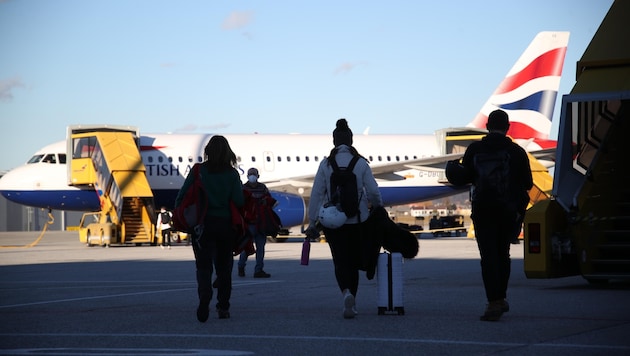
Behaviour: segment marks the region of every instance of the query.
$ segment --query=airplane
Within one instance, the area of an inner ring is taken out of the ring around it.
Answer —
[[[555,148],[555,141],[549,139],[551,121],[570,32],[545,32],[538,33],[475,117],[466,127],[452,130],[484,134],[488,113],[499,108],[508,112],[511,122],[509,135],[529,152],[547,153]],[[238,168],[244,183],[248,168],[255,167],[260,171],[260,181],[266,184],[278,202],[275,208],[285,227],[303,226],[306,216],[306,208],[313,180],[319,164],[332,148],[332,134],[224,134],[238,157]],[[431,200],[460,193],[469,188],[452,186],[443,179],[443,168],[447,160],[461,157],[464,151],[444,153],[444,139],[438,135],[387,135],[355,134],[353,146],[369,161],[386,207]],[[78,211],[100,211],[99,197],[93,188],[69,186],[67,162],[70,149],[66,141],[59,141],[38,150],[27,163],[9,171],[0,180],[0,192],[6,199],[24,205],[57,210]],[[194,163],[203,161],[203,149],[213,134],[144,134],[139,137],[139,148],[156,206],[173,207],[175,198],[184,179]]]

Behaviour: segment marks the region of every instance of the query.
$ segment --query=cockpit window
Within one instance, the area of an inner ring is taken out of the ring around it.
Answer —
[[[57,163],[56,156],[55,154],[46,154],[42,161],[44,163],[56,164]]]
[[[58,155],[59,159],[59,163],[61,164],[65,164],[67,163],[66,160],[66,154],[64,153],[59,153]]]
[[[42,154],[37,154],[39,155],[35,155],[26,163],[31,164],[40,162],[44,155]]]

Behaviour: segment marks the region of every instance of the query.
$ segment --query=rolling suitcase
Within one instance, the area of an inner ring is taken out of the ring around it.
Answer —
[[[383,315],[387,312],[394,312],[400,315],[404,315],[403,296],[403,274],[402,267],[403,261],[402,254],[397,252],[391,253],[387,252],[379,253],[377,267],[377,297],[378,315]]]

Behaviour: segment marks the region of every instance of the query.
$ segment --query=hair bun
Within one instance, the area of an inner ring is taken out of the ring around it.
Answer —
[[[339,129],[347,129],[349,128],[348,123],[345,118],[340,118],[336,123],[336,128]]]

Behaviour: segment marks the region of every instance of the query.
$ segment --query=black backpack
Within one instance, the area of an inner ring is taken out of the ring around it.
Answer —
[[[506,149],[497,151],[480,153],[475,154],[473,161],[476,177],[472,193],[472,201],[479,203],[502,204],[509,203],[510,199],[510,156]]]
[[[349,218],[356,216],[359,210],[359,200],[358,189],[356,179],[356,175],[352,172],[360,156],[354,156],[347,167],[341,168],[338,166],[334,158],[329,160],[330,163],[333,169],[333,172],[330,177],[330,185],[331,198],[330,203],[339,207],[345,214]]]
[[[159,213],[161,214],[161,224],[170,224],[171,222],[171,216],[168,211],[163,213]]]

